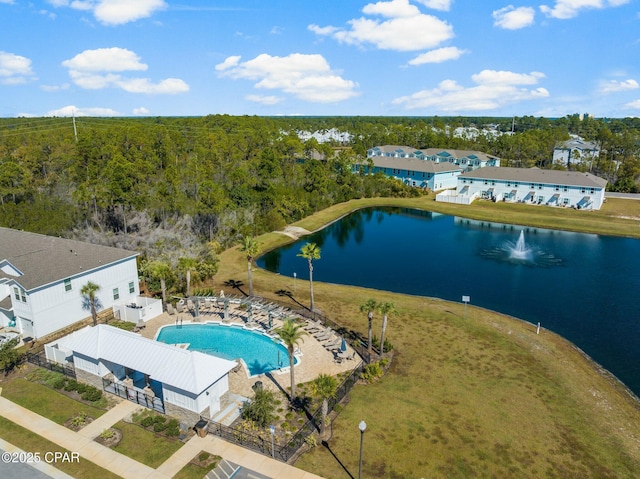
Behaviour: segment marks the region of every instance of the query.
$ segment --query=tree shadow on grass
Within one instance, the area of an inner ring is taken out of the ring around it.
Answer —
[[[248,294],[242,290],[242,286],[244,286],[244,285],[243,281],[242,281],[231,279],[228,280],[224,282],[224,285],[235,289],[236,289],[246,297]]]
[[[275,292],[278,296],[286,296],[300,307],[309,311],[309,307],[306,306],[301,303],[294,298],[292,293],[288,290],[284,289],[280,289]]]

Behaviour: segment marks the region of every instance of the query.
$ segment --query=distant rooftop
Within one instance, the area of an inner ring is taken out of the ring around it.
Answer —
[[[581,186],[597,188],[605,188],[607,183],[605,179],[599,177],[591,174],[572,171],[553,170],[534,168],[485,167],[469,172],[465,173],[459,176],[460,179],[471,178],[475,179],[502,180],[506,180],[526,182],[575,186]]]
[[[97,268],[129,258],[137,256],[137,252],[67,239],[0,227],[0,280],[15,279],[24,289],[29,290],[84,273]],[[21,274],[17,276],[9,273],[13,269],[17,269]]]

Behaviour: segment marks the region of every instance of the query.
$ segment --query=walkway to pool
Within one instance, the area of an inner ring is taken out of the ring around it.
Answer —
[[[321,373],[335,375],[352,370],[359,364],[360,358],[348,344],[344,356],[353,360],[346,359],[341,362],[336,362],[334,353],[325,348],[327,341],[320,341],[325,336],[314,332],[312,323],[303,319],[307,332],[299,346],[300,353],[299,360],[295,367],[295,383],[305,383],[313,380]],[[286,391],[290,386],[290,376],[288,368],[281,371],[277,371],[249,378],[246,369],[242,366],[229,374],[229,389],[231,393],[246,397],[253,397],[252,387],[256,381],[261,381],[264,387],[274,391],[280,389]],[[147,322],[144,329],[138,332],[144,337],[155,339],[158,331],[161,327],[167,325],[210,322],[217,322],[222,323],[224,318],[224,309],[212,303],[205,308],[199,309],[199,316],[195,317],[189,311],[177,312],[172,315],[166,312],[159,316]],[[248,319],[248,314],[246,307],[231,300],[228,306],[228,324],[242,324],[246,326]],[[264,330],[257,320],[261,312],[257,306],[252,313],[256,329]],[[274,328],[282,325],[282,319],[274,315],[272,322]],[[292,311],[290,316],[296,316]],[[264,316],[261,321],[265,320]]]

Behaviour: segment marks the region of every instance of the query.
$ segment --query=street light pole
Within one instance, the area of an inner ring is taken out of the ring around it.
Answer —
[[[363,443],[364,433],[366,429],[366,424],[364,420],[362,420],[359,424],[359,429],[361,433],[360,442],[360,447],[359,468],[358,479],[362,479],[362,471],[363,449]]]

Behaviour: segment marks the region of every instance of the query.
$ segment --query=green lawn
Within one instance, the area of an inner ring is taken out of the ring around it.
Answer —
[[[153,468],[157,468],[184,444],[180,441],[157,435],[136,425],[121,421],[112,426],[122,431],[123,437],[120,443],[112,449],[118,452]]]
[[[41,384],[33,382],[23,378],[16,378],[2,383],[2,395],[6,398],[59,424],[64,424],[68,419],[81,414],[85,414],[94,419],[99,417],[106,412],[106,410],[93,407],[72,399],[57,391]]]
[[[0,416],[0,436],[12,444],[28,452],[39,452],[42,457],[48,452],[70,452],[32,432]],[[71,462],[67,463],[59,462],[52,465],[73,477],[77,479],[115,479],[120,477],[112,473],[81,457],[78,462]],[[5,390],[3,385],[3,396]]]
[[[337,323],[366,334],[366,317],[358,309],[368,298],[393,302],[399,312],[390,315],[387,336],[397,350],[389,375],[372,385],[354,387],[349,403],[335,421],[329,450],[321,446],[302,456],[295,466],[331,479],[358,475],[359,422],[364,419],[368,425],[365,441],[364,477],[396,477],[465,478],[470,477],[635,478],[640,467],[640,405],[615,381],[599,374],[598,368],[562,338],[544,330],[537,336],[533,326],[493,312],[469,306],[465,320],[463,305],[434,299],[314,282],[316,306]],[[349,202],[323,211],[296,224],[312,231],[359,207],[387,204],[418,207],[485,220],[640,237],[640,201],[609,200],[601,212],[592,212],[480,202],[470,207],[438,204],[431,197],[406,200],[375,199]],[[246,282],[246,257],[234,248],[222,253],[219,270],[211,286],[218,291],[229,278]],[[255,293],[271,300],[284,301],[274,293],[281,288],[293,291],[293,279],[257,269],[253,273]],[[285,235],[270,233],[257,238],[263,251],[291,241]],[[299,280],[295,300],[309,304],[308,289]],[[374,315],[374,333],[380,335],[381,317]]]

